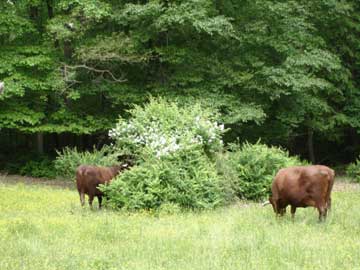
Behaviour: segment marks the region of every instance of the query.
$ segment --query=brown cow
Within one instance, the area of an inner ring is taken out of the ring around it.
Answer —
[[[85,194],[87,194],[89,198],[89,204],[92,209],[92,203],[95,196],[97,196],[99,204],[99,208],[101,208],[103,193],[98,189],[98,185],[108,183],[117,175],[123,170],[127,169],[130,166],[126,163],[118,166],[109,167],[105,167],[86,165],[81,165],[77,168],[76,173],[76,180],[77,188],[80,196],[80,200],[82,207],[85,203]]]
[[[272,196],[270,196],[269,201],[272,205],[275,213],[281,216],[285,214],[287,205],[291,205],[291,214],[293,219],[297,208],[298,207],[306,207],[310,206],[318,208],[319,214],[319,220],[325,219],[327,215],[327,211],[331,208],[331,193],[334,182],[335,174],[333,170],[325,166],[319,165],[311,165],[309,166],[300,166],[284,168],[278,171],[272,184]]]

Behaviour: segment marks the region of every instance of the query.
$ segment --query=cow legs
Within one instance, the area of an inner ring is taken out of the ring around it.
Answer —
[[[330,210],[331,210],[331,197],[329,197],[327,204],[327,209]]]
[[[284,206],[285,205],[281,203],[281,200],[277,200],[275,201],[275,205],[276,215],[279,216],[277,217],[282,216],[286,213],[286,205]]]
[[[284,215],[286,212],[286,207],[284,208],[277,208],[276,211],[276,217],[280,217],[284,216]]]
[[[276,217],[279,217],[281,214],[281,209],[279,207],[278,203],[276,202],[275,201],[274,208],[276,215]]]
[[[92,205],[94,197],[94,195],[89,195],[89,205],[91,209],[93,208]]]
[[[102,197],[103,196],[99,195],[97,196],[99,205],[99,209],[101,209],[102,203]]]
[[[327,210],[326,203],[322,204],[319,204],[317,207],[317,208],[319,212],[319,221],[325,221],[327,214]]]
[[[296,210],[296,207],[292,205],[291,206],[291,218],[294,219]]]
[[[83,192],[79,192],[80,198],[81,206],[84,206],[85,202],[85,194]]]

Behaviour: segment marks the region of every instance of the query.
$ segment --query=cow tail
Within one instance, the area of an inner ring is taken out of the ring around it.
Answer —
[[[84,172],[84,168],[81,166],[79,166],[76,171],[76,181],[77,187],[80,193],[80,187],[82,180]]]
[[[330,209],[331,207],[331,194],[334,183],[335,177],[335,173],[332,169],[328,180],[329,181],[328,186],[326,197],[327,208]]]

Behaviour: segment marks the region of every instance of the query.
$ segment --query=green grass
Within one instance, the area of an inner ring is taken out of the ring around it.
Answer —
[[[333,210],[325,223],[317,223],[318,212],[311,208],[298,210],[294,222],[287,216],[278,220],[274,217],[271,207],[262,207],[258,204],[239,204],[210,212],[155,216],[148,213],[129,214],[113,212],[108,210],[92,211],[80,207],[78,194],[72,190],[39,186],[28,186],[23,184],[11,185],[0,184],[0,270],[29,269],[166,269],[258,269],[360,269],[360,197],[357,191],[333,192]]]

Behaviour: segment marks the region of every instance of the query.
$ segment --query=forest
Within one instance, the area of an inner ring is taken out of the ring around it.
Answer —
[[[360,0],[0,0],[0,270],[92,269],[97,270],[191,269],[196,270],[213,269],[359,269],[360,179]]]
[[[355,161],[359,154],[360,144],[360,2],[355,0],[278,1],[274,0],[60,0],[2,0],[0,4],[0,79],[4,86],[0,99],[0,170],[10,164],[24,163],[40,156],[53,159],[57,151],[69,146],[82,150],[97,148],[109,143],[108,131],[114,127],[119,117],[126,119],[134,106],[146,104],[152,97],[162,97],[188,107],[198,102],[205,108],[219,112],[219,121],[225,125],[224,143],[260,141],[265,144],[279,146],[311,162],[332,165],[346,164]]]

